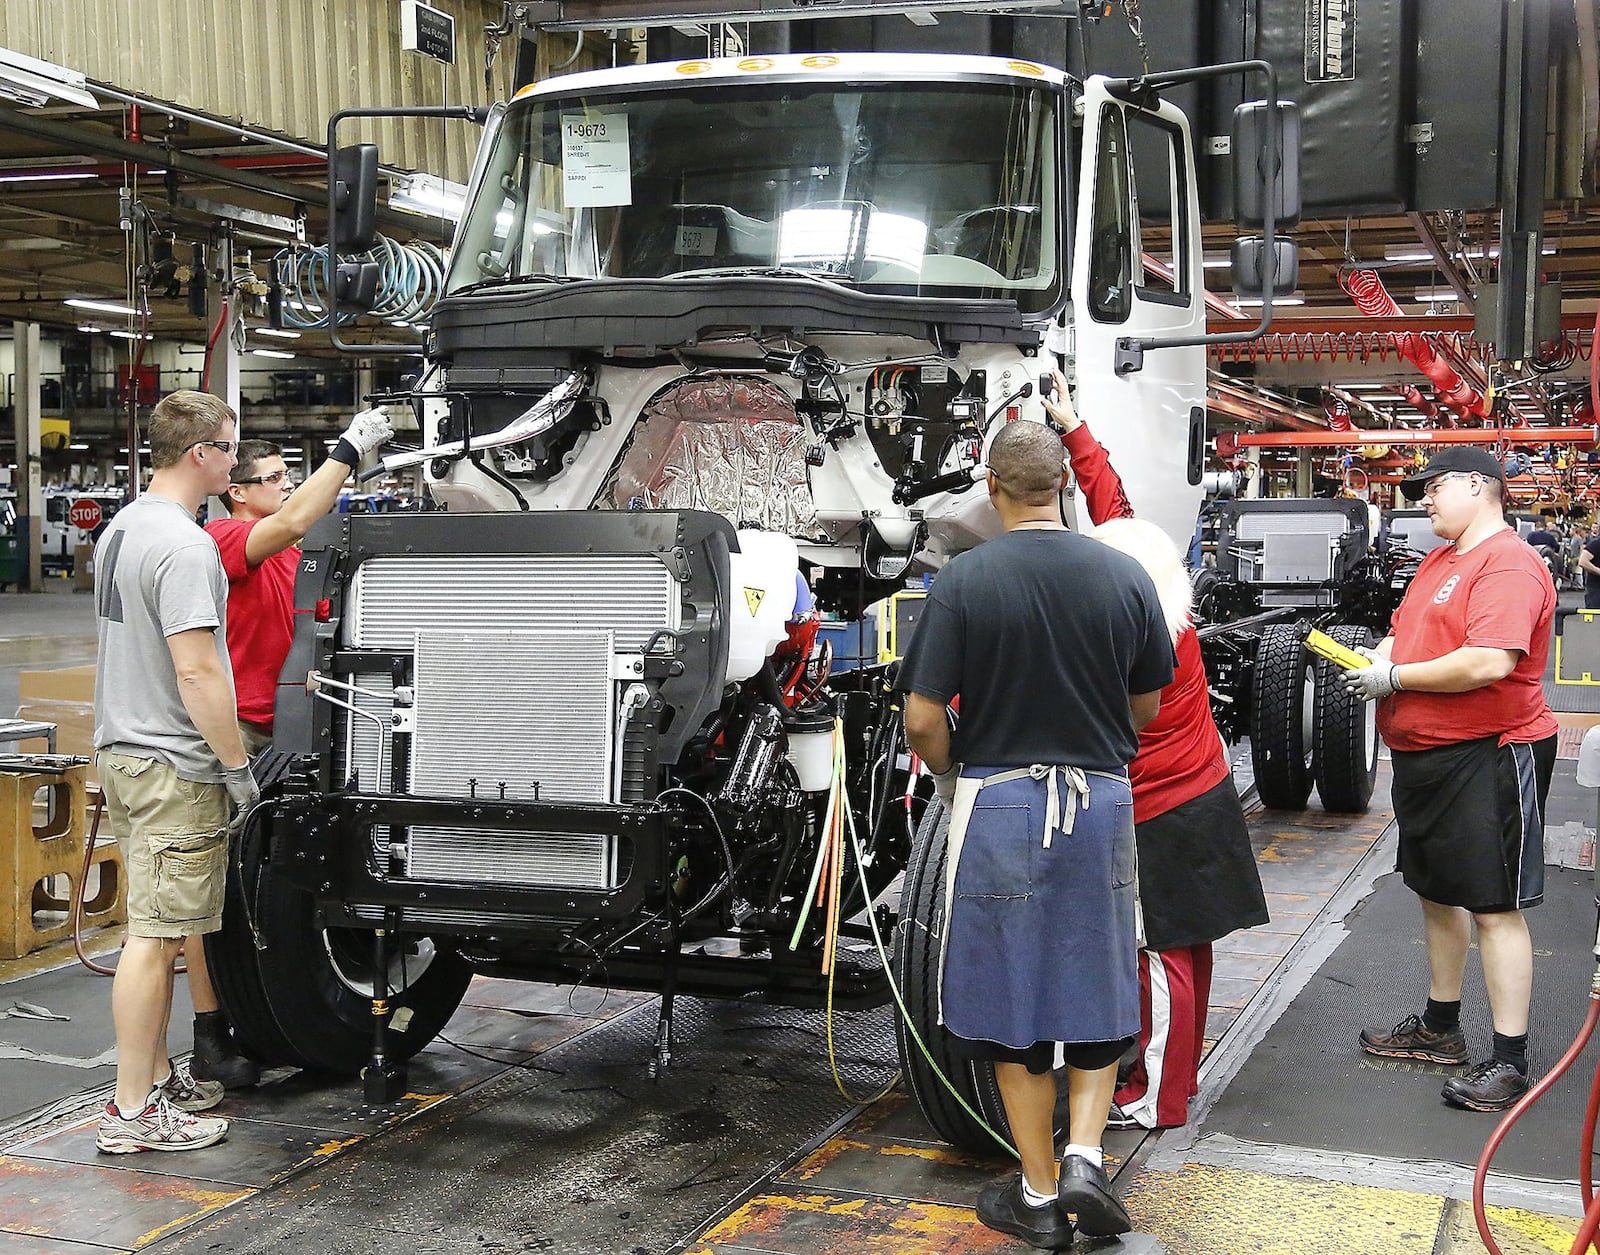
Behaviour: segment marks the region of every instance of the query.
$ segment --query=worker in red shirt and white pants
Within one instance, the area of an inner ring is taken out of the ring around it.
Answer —
[[[1175,645],[1177,664],[1174,680],[1162,690],[1159,714],[1139,733],[1137,754],[1130,765],[1144,941],[1140,952],[1141,1022],[1137,1058],[1118,1087],[1108,1124],[1113,1127],[1173,1128],[1188,1122],[1188,1101],[1198,1090],[1198,1068],[1203,1051],[1212,971],[1212,942],[1236,930],[1267,922],[1269,917],[1244,818],[1222,740],[1210,711],[1209,691],[1197,635],[1189,616],[1192,588],[1175,544],[1151,524],[1138,520],[1104,448],[1077,417],[1067,397],[1065,379],[1055,373],[1053,396],[1044,399],[1047,411],[1064,432],[1062,439],[1096,531],[1089,533],[1140,561],[1155,582]]]

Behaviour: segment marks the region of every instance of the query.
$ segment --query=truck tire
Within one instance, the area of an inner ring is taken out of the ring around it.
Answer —
[[[1342,682],[1342,671],[1331,661],[1319,658],[1314,664],[1315,676],[1313,767],[1317,791],[1325,810],[1338,813],[1365,813],[1369,805],[1377,773],[1378,741],[1375,703],[1350,696]],[[1336,625],[1325,630],[1339,643],[1354,648],[1371,644],[1368,629],[1358,625]]]
[[[965,1059],[954,1050],[954,1039],[939,1022],[938,989],[943,919],[949,813],[939,800],[929,801],[905,873],[892,973],[921,1046],[913,1036],[904,1017],[897,1018],[896,1033],[901,1068],[912,1095],[935,1134],[958,1148],[990,1159],[1004,1153],[983,1122],[1009,1144],[1012,1137],[992,1064]],[[963,1107],[938,1073],[942,1073],[983,1123]],[[1057,1137],[1063,1132],[1064,1102],[1057,1107]]]
[[[222,930],[206,938],[208,964],[221,1006],[244,1052],[263,1063],[339,1075],[356,1075],[366,1063],[371,1051],[371,932],[323,928],[311,895],[287,883],[270,865],[263,825],[251,822],[243,835],[240,856],[230,868]],[[414,953],[391,962],[391,989],[405,988],[390,998],[395,1014],[386,1044],[390,1058],[403,1063],[436,1037],[459,1005],[473,974],[467,962],[423,939]],[[257,951],[245,909],[247,892],[266,948]]]
[[[1272,624],[1262,631],[1256,657],[1251,725],[1251,749],[1254,777],[1262,803],[1269,808],[1295,810],[1305,807],[1312,785],[1312,772],[1308,758],[1312,740],[1307,725],[1313,704],[1307,700],[1309,661],[1299,631],[1291,624]]]

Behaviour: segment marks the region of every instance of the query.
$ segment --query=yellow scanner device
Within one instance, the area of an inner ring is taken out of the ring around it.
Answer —
[[[1362,669],[1372,665],[1371,660],[1364,655],[1344,645],[1317,629],[1313,629],[1308,632],[1305,641],[1306,647],[1321,656],[1330,660],[1344,670]]]

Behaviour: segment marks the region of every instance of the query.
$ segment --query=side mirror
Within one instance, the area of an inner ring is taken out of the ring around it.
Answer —
[[[1276,229],[1286,229],[1297,224],[1301,210],[1299,162],[1300,150],[1300,125],[1297,105],[1291,101],[1279,101],[1275,149],[1267,151],[1267,113],[1264,101],[1248,101],[1234,109],[1231,145],[1234,161],[1234,218],[1242,227],[1263,227],[1269,202],[1272,206]]]
[[[334,289],[334,307],[337,312],[342,313],[353,310],[363,312],[370,311],[377,304],[377,291],[380,274],[380,265],[376,262],[340,263],[336,266]]]
[[[335,253],[362,253],[372,248],[376,241],[376,203],[378,164],[378,146],[371,144],[359,144],[337,148],[330,170],[333,214],[328,228]]]
[[[1270,289],[1273,297],[1288,296],[1298,287],[1298,245],[1291,240],[1275,236],[1270,254],[1261,236],[1236,238],[1230,249],[1231,275],[1234,293],[1243,298],[1264,298]]]

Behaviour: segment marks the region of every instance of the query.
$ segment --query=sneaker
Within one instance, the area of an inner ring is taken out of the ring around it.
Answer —
[[[1021,1174],[1014,1174],[1006,1182],[989,1185],[980,1192],[976,1209],[978,1219],[987,1227],[1022,1239],[1038,1249],[1062,1250],[1071,1246],[1074,1235],[1074,1226],[1055,1201],[1036,1207],[1030,1204],[1023,1198]]]
[[[1449,1105],[1478,1111],[1499,1111],[1510,1107],[1527,1092],[1529,1085],[1528,1077],[1509,1063],[1492,1057],[1475,1065],[1460,1076],[1453,1077],[1443,1086],[1442,1097]]]
[[[1131,1231],[1131,1218],[1113,1192],[1109,1178],[1101,1166],[1093,1164],[1082,1156],[1074,1154],[1063,1158],[1058,1181],[1058,1203],[1062,1211],[1075,1215],[1078,1229],[1085,1235],[1092,1237],[1112,1236]]]
[[[1113,1101],[1110,1106],[1109,1112],[1106,1122],[1106,1128],[1119,1130],[1144,1129],[1151,1127],[1144,1124],[1140,1119],[1126,1111],[1119,1103]]]
[[[186,1062],[174,1063],[169,1060],[171,1074],[158,1087],[166,1099],[173,1107],[185,1112],[193,1113],[211,1109],[223,1100],[225,1093],[224,1085],[217,1081],[196,1079]]]
[[[1421,1060],[1438,1064],[1454,1066],[1466,1064],[1468,1060],[1465,1038],[1459,1027],[1436,1032],[1426,1026],[1419,1015],[1412,1014],[1388,1031],[1364,1028],[1359,1035],[1360,1048],[1367,1053],[1383,1057]]]
[[[131,1116],[122,1115],[112,1102],[107,1104],[97,1129],[96,1146],[100,1153],[120,1154],[144,1151],[179,1151],[203,1148],[222,1140],[228,1132],[229,1123],[226,1119],[193,1116],[175,1109],[161,1091],[156,1090],[143,1111]]]

